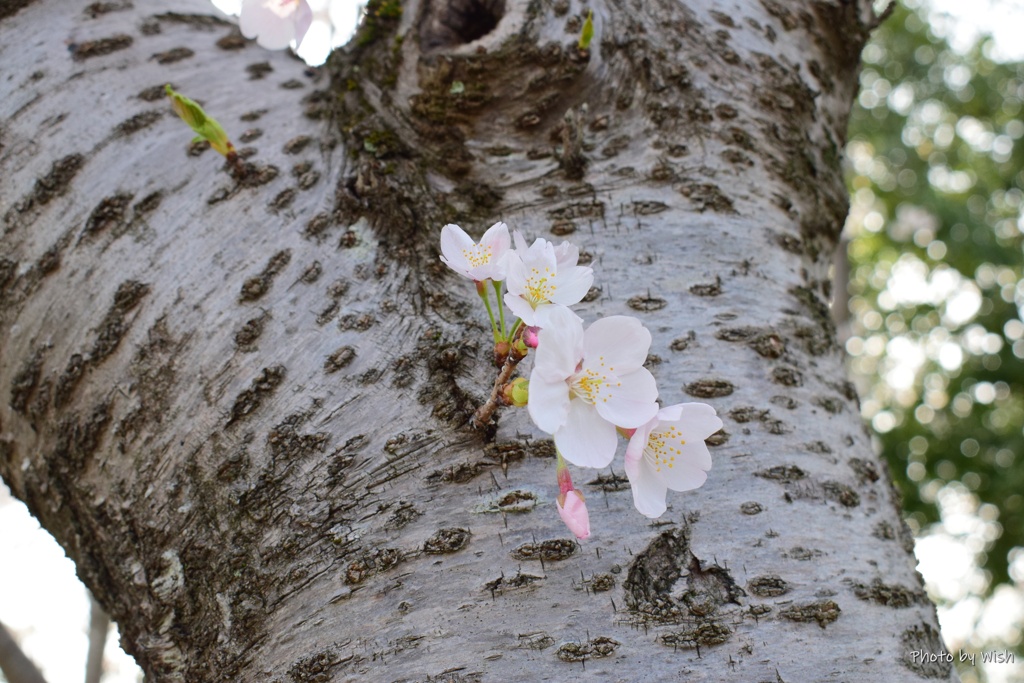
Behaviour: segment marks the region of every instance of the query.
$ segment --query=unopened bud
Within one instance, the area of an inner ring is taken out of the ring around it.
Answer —
[[[165,84],[165,93],[170,97],[173,111],[188,125],[194,130],[197,130],[206,123],[206,117],[205,113],[199,105],[189,98],[182,95],[173,90],[170,84]]]
[[[563,521],[572,533],[579,539],[587,539],[590,534],[589,517],[582,493],[577,490],[571,490],[566,493],[561,494],[556,501],[558,512]]]
[[[520,360],[528,354],[529,349],[526,343],[521,338],[515,340],[512,345],[511,352],[515,360]]]
[[[528,393],[529,381],[522,377],[517,377],[511,382],[505,385],[502,389],[502,396],[506,404],[518,407],[523,407],[527,405],[528,401]]]
[[[530,326],[525,329],[522,335],[522,338],[526,345],[531,348],[537,348],[539,341],[539,335],[538,335],[540,328],[535,326]]]
[[[566,525],[578,539],[584,539],[590,536],[589,517],[582,493],[574,487],[568,467],[561,453],[556,448],[556,472],[560,493],[556,500],[556,504],[559,514]]]
[[[173,90],[168,83],[164,88],[171,101],[172,108],[178,115],[197,135],[197,139],[206,140],[214,150],[227,157],[235,151],[226,133],[217,121],[206,114],[200,105],[189,98]]]

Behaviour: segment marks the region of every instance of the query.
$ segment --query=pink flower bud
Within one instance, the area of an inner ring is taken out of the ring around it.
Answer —
[[[589,519],[588,512],[582,494],[576,490],[571,490],[566,493],[562,493],[556,502],[558,511],[563,521],[572,533],[579,539],[587,539],[590,534]]]
[[[556,451],[556,474],[560,492],[556,502],[558,511],[563,521],[578,539],[584,539],[590,536],[589,518],[582,493],[574,488],[570,473],[565,461],[560,452]]]
[[[540,328],[535,326],[528,326],[522,334],[522,338],[526,345],[531,348],[537,348],[539,338],[538,335]]]

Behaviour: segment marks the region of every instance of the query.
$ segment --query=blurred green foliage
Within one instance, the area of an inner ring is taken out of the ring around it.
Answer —
[[[1024,64],[998,63],[989,57],[991,45],[984,42],[962,55],[932,33],[922,12],[899,5],[864,50],[860,92],[851,121],[847,152],[852,203],[850,222],[850,337],[847,342],[853,371],[871,384],[863,397],[863,412],[878,433],[913,526],[921,528],[939,520],[935,498],[944,485],[958,481],[981,501],[977,516],[992,523],[981,547],[973,548],[990,577],[986,595],[999,583],[1011,582],[1011,555],[1024,545],[1024,303],[1022,240],[1024,201]]]

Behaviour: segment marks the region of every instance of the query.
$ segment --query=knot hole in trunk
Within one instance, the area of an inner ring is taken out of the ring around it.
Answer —
[[[505,0],[430,0],[426,10],[427,20],[423,23],[422,46],[427,50],[456,46],[472,42],[488,34],[497,26],[505,11]]]

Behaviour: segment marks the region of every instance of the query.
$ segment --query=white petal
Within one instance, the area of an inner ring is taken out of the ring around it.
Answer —
[[[506,279],[507,270],[506,266],[507,262],[504,257],[495,260],[493,259],[486,264],[479,266],[475,269],[475,281],[479,281],[490,280],[494,282],[500,282]]]
[[[568,306],[580,302],[590,289],[594,279],[593,270],[588,267],[571,267],[564,273],[560,270],[554,279],[555,291],[551,298],[552,302]]]
[[[294,28],[295,32],[296,50],[300,46],[306,34],[312,23],[313,17],[313,13],[311,8],[306,0],[299,0],[299,4],[294,16]]]
[[[530,270],[535,268],[542,272],[546,270],[552,273],[557,273],[557,262],[555,257],[554,250],[550,243],[542,238],[538,238],[526,251],[519,253],[525,266],[525,276],[529,278]]]
[[[515,244],[515,248],[517,252],[524,252],[528,250],[528,246],[524,237],[520,231],[516,230],[513,234],[513,239]]]
[[[536,238],[528,249],[536,254],[545,253],[549,248],[553,257],[554,255],[554,247],[550,242],[543,238]]]
[[[652,519],[660,517],[667,510],[665,500],[667,493],[667,489],[661,481],[654,475],[644,459],[638,461],[627,461],[625,467],[626,473],[630,482],[635,506],[640,513]]]
[[[495,282],[500,282],[505,280],[507,276],[509,260],[513,253],[507,249],[501,255],[496,257],[492,256],[491,261],[486,267],[484,278],[489,279]]]
[[[583,332],[581,323],[570,310],[559,307],[553,308],[546,312],[545,321],[549,324],[540,330],[534,363],[534,368],[552,372],[562,379],[567,378],[574,374],[581,358]]]
[[[666,487],[674,491],[686,491],[698,488],[706,482],[707,478],[707,472],[699,467],[694,467],[688,466],[684,463],[683,465],[674,467],[667,472],[663,468],[661,480]]]
[[[467,277],[471,277],[470,272],[471,266],[464,253],[468,249],[472,249],[475,244],[471,237],[457,225],[449,224],[443,227],[441,233],[441,249],[442,253],[441,260],[453,270]]]
[[[530,416],[539,429],[549,434],[553,434],[566,423],[570,403],[568,387],[564,381],[548,381],[538,373],[535,367],[530,378],[527,408]]]
[[[673,405],[664,407],[660,409],[657,416],[657,420],[661,422],[672,422],[677,420],[681,417],[682,413],[683,404],[675,404]]]
[[[658,418],[656,417],[637,428],[629,439],[626,450],[625,457],[627,468],[631,462],[636,463],[642,459],[643,455],[643,451],[646,446],[649,433],[658,425]]]
[[[257,21],[249,24],[248,34],[243,28],[243,34],[248,38],[255,38],[258,44],[262,47],[269,50],[280,50],[287,48],[294,36],[294,31],[293,27],[282,22],[270,23],[262,23]]]
[[[601,397],[594,403],[602,417],[617,426],[625,428],[637,428],[649,421],[657,415],[659,408],[656,402],[658,391],[655,379],[647,369],[642,368],[617,377],[617,382],[606,389],[602,388]],[[590,359],[585,359],[584,368],[589,363]]]
[[[578,262],[579,252],[579,248],[567,241],[561,243],[555,250],[556,260],[559,270],[570,268],[576,266]]]
[[[534,311],[535,326],[542,328],[557,326],[562,319],[567,320],[566,311],[579,323],[581,332],[580,339],[582,342],[582,319],[568,308],[559,304],[540,304]],[[582,347],[579,348],[580,353],[582,356]]]
[[[239,21],[240,29],[246,38],[256,38],[259,45],[267,49],[276,50],[286,48],[295,36],[295,27],[294,13],[299,4],[292,2],[283,2],[279,0],[243,0]]]
[[[508,261],[507,257],[510,251],[510,239],[507,226],[502,222],[498,222],[486,231],[479,242],[481,246],[490,249],[490,260],[488,264],[477,268],[482,279],[490,279],[494,281],[501,281],[506,278]]]
[[[680,405],[681,410],[679,418],[675,422],[683,436],[688,442],[701,442],[722,428],[724,424],[711,406],[701,403],[686,403]]]
[[[496,254],[500,252],[502,253],[510,248],[510,239],[507,226],[504,222],[497,222],[488,229],[481,238],[480,244],[484,246],[491,246]]]
[[[635,318],[627,316],[610,316],[598,320],[587,329],[584,339],[584,353],[587,358],[601,358],[610,372],[626,373],[641,367],[646,360],[651,342],[650,332]]]
[[[711,457],[703,438],[688,437],[683,430],[686,421],[686,404],[683,404],[683,416],[677,421],[661,422],[650,433],[644,455],[644,459],[667,487],[673,490],[682,491],[698,487],[706,481],[706,471],[712,467]]]
[[[711,469],[713,464],[711,456],[707,446],[703,441],[698,442],[688,442],[692,447],[684,450],[684,464],[685,466],[699,469],[705,473]],[[670,487],[677,491],[688,490],[670,485]],[[703,480],[697,485],[698,486],[703,485]]]
[[[548,296],[554,291],[553,280],[558,274],[553,249],[545,240],[539,239],[526,251],[517,250],[515,254],[519,257],[520,263],[510,263],[507,276],[507,286],[510,293],[521,296],[534,306],[548,301]]]
[[[504,294],[504,301],[514,316],[522,319],[525,324],[531,326],[536,326],[535,312],[531,305],[526,300],[510,291]],[[511,277],[508,278],[508,286],[511,291]]]
[[[567,421],[563,427],[554,433],[554,439],[556,446],[566,460],[578,466],[599,468],[607,466],[614,459],[617,443],[615,426],[601,418],[593,407],[578,399],[570,401]]]
[[[524,293],[526,280],[525,269],[525,265],[522,260],[521,253],[517,251],[509,251],[505,253],[504,265],[503,263],[506,282],[506,286],[508,293],[518,296]]]

